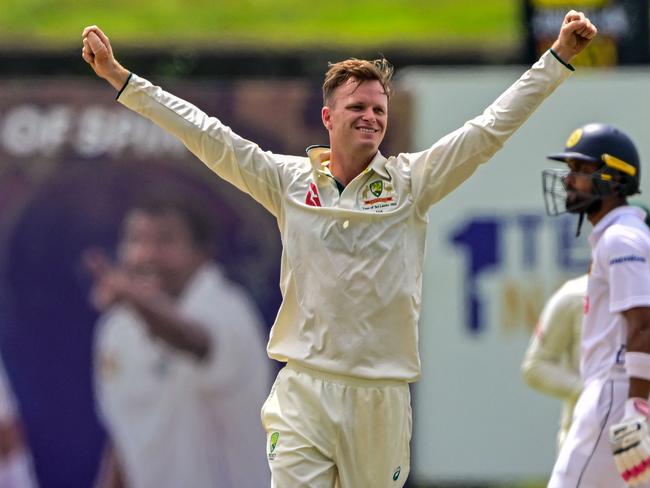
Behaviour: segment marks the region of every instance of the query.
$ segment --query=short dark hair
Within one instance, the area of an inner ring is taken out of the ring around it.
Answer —
[[[392,91],[390,83],[393,74],[394,68],[384,57],[370,61],[354,58],[350,58],[346,60],[334,63],[328,63],[329,68],[325,75],[323,86],[323,103],[327,105],[334,90],[352,77],[360,82],[370,80],[376,80],[380,82],[388,98]]]
[[[188,190],[173,189],[167,188],[165,189],[156,189],[148,192],[137,199],[129,209],[128,213],[139,211],[147,215],[157,217],[172,213],[181,217],[188,227],[194,244],[199,250],[209,254],[214,250],[215,242],[215,221],[206,209],[207,204]]]

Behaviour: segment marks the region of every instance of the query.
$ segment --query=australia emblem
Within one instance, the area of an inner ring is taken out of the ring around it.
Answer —
[[[371,182],[369,185],[370,190],[372,194],[376,197],[378,197],[382,194],[383,190],[383,181],[381,180],[376,180],[378,181]]]

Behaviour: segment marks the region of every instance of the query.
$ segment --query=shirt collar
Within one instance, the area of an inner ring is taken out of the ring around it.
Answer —
[[[373,159],[366,169],[365,172],[372,170],[376,172],[380,176],[385,179],[390,179],[390,175],[388,173],[386,169],[386,165],[387,159],[378,151]]]
[[[328,176],[332,176],[331,172],[328,167],[329,163],[329,146],[321,145],[312,145],[306,148],[306,151],[311,163],[312,168],[320,174],[324,174]],[[385,179],[390,179],[390,176],[385,168],[387,160],[378,150],[370,163],[361,173],[367,173],[372,170]]]
[[[329,157],[329,146],[323,145],[311,145],[306,148],[306,152],[309,158],[312,168],[317,171],[321,171],[324,164],[328,161]]]
[[[616,208],[607,213],[594,227],[589,237],[589,241],[592,247],[594,247],[606,229],[609,227],[621,218],[628,215],[635,216],[641,220],[645,220],[645,212],[640,208],[627,205]]]

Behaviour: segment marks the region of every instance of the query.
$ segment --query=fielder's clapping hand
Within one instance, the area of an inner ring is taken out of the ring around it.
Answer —
[[[624,420],[610,428],[610,440],[616,465],[622,477],[629,487],[638,486],[650,480],[650,439],[648,428],[649,407],[646,400],[639,398],[629,398],[626,402]]]

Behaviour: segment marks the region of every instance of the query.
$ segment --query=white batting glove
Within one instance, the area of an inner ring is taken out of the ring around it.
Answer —
[[[650,411],[647,400],[639,398],[629,398],[625,405],[625,412],[623,421],[610,427],[610,441],[617,469],[628,486],[633,487],[638,486],[650,480],[650,439],[648,427],[648,417]]]

